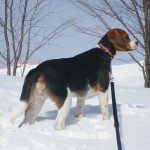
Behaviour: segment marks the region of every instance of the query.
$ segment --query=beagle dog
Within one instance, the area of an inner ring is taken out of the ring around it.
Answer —
[[[57,130],[61,130],[65,128],[65,120],[70,110],[73,96],[77,97],[77,107],[76,116],[79,117],[83,115],[84,111],[84,105],[85,99],[87,99],[97,95],[99,96],[101,112],[104,120],[109,119],[108,100],[108,90],[110,78],[110,69],[111,61],[117,52],[126,52],[131,51],[137,48],[138,42],[131,40],[128,35],[124,30],[120,29],[111,29],[106,33],[98,43],[98,47],[89,50],[85,52],[70,58],[48,60],[42,63],[28,73],[25,79],[20,99],[20,103],[14,114],[12,114],[11,119],[13,120],[25,111],[25,115],[23,120],[19,127],[26,123],[32,124],[35,120],[41,109],[44,103],[47,98],[51,99],[56,105],[58,109],[58,113],[54,123],[54,128]]]

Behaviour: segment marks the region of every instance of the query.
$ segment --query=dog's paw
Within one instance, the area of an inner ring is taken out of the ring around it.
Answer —
[[[59,122],[55,121],[54,126],[55,129],[61,131],[59,130],[64,130],[65,128],[65,123],[63,122]]]
[[[103,120],[109,120],[110,118],[109,114],[104,114],[103,116]]]
[[[75,118],[82,118],[84,115],[85,114],[75,114]]]

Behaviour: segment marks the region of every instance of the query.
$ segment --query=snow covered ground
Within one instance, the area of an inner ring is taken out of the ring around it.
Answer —
[[[76,101],[76,98],[73,98],[73,102],[72,106],[71,111],[66,121],[66,129],[62,131],[56,131],[53,127],[53,123],[57,113],[55,106],[51,102],[47,101],[44,106],[36,121],[33,125],[25,125],[21,128],[17,128],[23,117],[18,118],[14,124],[10,124],[7,122],[7,118],[12,109],[17,103],[19,99],[24,79],[24,78],[18,76],[16,77],[9,77],[5,76],[6,70],[1,68],[0,73],[0,150],[117,150],[116,140],[115,133],[112,110],[111,103],[111,96],[109,96],[109,106],[111,119],[103,122],[102,117],[99,107],[99,102],[98,97],[86,100],[85,110],[85,114],[83,118],[78,119],[74,117]],[[135,63],[128,65],[114,66],[113,71],[115,79],[116,91],[116,95],[118,112],[120,123],[120,130],[123,144],[125,150],[150,150],[150,89],[143,88],[143,81],[142,74],[140,70]],[[36,66],[28,66],[27,71],[31,68]]]

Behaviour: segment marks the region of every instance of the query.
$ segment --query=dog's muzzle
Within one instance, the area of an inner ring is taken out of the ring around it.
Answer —
[[[133,40],[130,42],[131,51],[132,50],[133,50],[137,49],[138,45],[138,42]]]

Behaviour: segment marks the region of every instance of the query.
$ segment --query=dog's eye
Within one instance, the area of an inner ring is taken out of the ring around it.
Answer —
[[[125,38],[125,39],[130,40],[128,34]]]

